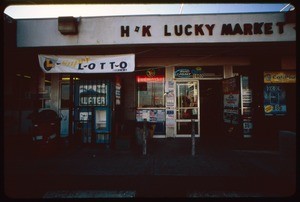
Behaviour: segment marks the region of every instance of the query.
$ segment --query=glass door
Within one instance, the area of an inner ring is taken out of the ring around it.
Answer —
[[[192,128],[192,120],[194,120],[195,124],[194,123],[195,133],[198,138],[199,136],[199,101],[198,81],[177,81],[176,84],[176,137],[186,137],[191,136]]]

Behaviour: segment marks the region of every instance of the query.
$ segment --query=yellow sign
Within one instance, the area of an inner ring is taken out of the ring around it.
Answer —
[[[273,72],[264,72],[264,83],[296,83],[296,72],[294,71],[281,71],[275,72],[271,71]]]

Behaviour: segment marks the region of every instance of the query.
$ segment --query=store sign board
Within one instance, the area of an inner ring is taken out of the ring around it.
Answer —
[[[294,71],[273,71],[269,72],[264,72],[264,83],[296,83],[296,72]]]
[[[79,88],[79,102],[80,106],[106,106],[107,104],[107,85],[103,83],[104,84],[90,85],[80,85]]]
[[[135,54],[110,55],[104,55],[82,56],[78,56],[56,55],[44,55],[40,54],[38,56],[40,68],[46,73],[120,73],[133,72],[135,69]]]
[[[140,83],[150,83],[148,82],[155,83],[162,83],[164,81],[164,77],[162,76],[155,76],[153,77],[143,76],[140,75],[136,77],[137,82]]]
[[[174,76],[174,78],[184,78],[182,79],[189,78],[199,78],[197,79],[206,78],[223,78],[223,67],[219,66],[217,67],[175,67]]]
[[[192,43],[222,43],[245,42],[268,42],[291,41],[296,41],[296,34],[295,23],[286,23],[284,11],[283,13],[241,14],[219,14],[185,15],[171,15],[163,16],[159,15],[127,16],[114,16],[81,18],[78,28],[78,35],[64,36],[57,30],[57,19],[23,19],[17,20],[17,47],[24,47],[66,46],[99,45],[134,44],[149,44]]]

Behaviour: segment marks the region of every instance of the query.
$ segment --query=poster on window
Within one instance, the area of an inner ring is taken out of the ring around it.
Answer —
[[[266,116],[277,116],[284,115],[287,113],[286,98],[286,92],[283,86],[282,85],[267,84],[264,88],[264,111]]]
[[[145,109],[141,110],[137,110],[136,113],[136,119],[138,122],[142,122],[145,118],[148,122],[164,122],[165,120],[165,110],[160,110],[152,109],[150,110]]]
[[[169,127],[175,127],[175,114],[174,110],[167,110],[166,113],[166,126]]]
[[[239,106],[239,94],[235,93],[236,94],[224,94],[224,107],[227,108],[238,108]]]
[[[62,110],[60,111],[61,123],[60,133],[61,137],[67,137],[69,133],[68,126],[69,128],[69,111],[68,109],[66,110]]]
[[[240,114],[239,110],[240,104],[240,94],[239,83],[239,79],[238,77],[234,77],[232,78],[226,79],[222,81],[223,93],[223,119],[224,123],[232,124],[236,125],[239,124],[239,118]]]

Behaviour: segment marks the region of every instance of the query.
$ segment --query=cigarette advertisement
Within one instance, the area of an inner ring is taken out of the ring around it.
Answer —
[[[136,119],[138,122],[142,122],[145,118],[147,121],[148,122],[164,122],[165,120],[165,110],[158,110],[150,109],[152,110],[143,109],[141,110],[137,110],[136,113]]]
[[[286,94],[285,90],[283,86],[278,84],[266,84],[264,88],[264,111],[266,116],[277,116],[286,115],[287,111],[286,100]]]

